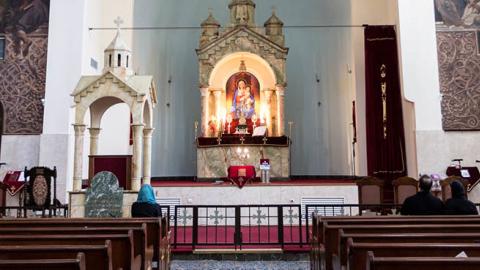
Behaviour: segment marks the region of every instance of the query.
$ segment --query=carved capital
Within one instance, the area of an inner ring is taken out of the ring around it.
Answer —
[[[82,124],[73,124],[74,129],[76,137],[78,135],[83,135],[86,127],[86,125]]]
[[[90,136],[95,138],[98,137],[101,130],[101,128],[88,128],[90,135]]]

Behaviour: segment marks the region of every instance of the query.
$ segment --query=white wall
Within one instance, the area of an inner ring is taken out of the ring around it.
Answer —
[[[441,98],[439,81],[434,14],[434,1],[403,0],[398,2],[400,38],[403,84],[405,96],[415,103],[416,135],[418,173],[437,173],[444,175],[447,167],[453,158],[464,158],[464,166],[475,166],[475,160],[480,158],[480,143],[480,132],[446,132],[442,131]]]
[[[73,90],[81,75],[83,58],[82,51],[83,47],[85,6],[87,0],[73,0],[69,1],[57,0],[51,0],[50,9],[49,41],[48,48],[45,106],[43,132],[40,143],[39,165],[51,167],[56,166],[58,171],[57,197],[65,202],[66,191],[71,189],[73,144],[72,143],[70,120],[72,116],[70,107],[73,103],[70,94]]]

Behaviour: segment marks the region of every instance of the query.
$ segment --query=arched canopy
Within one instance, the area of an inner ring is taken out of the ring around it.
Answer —
[[[154,94],[154,85],[152,76],[134,76],[127,79],[123,79],[110,72],[108,72],[100,76],[83,76],[73,94],[76,105],[75,124],[84,124],[84,117],[87,110],[91,108],[91,120],[92,127],[98,127],[103,113],[111,106],[120,102],[126,103],[129,107],[132,114],[134,124],[144,124],[144,112],[148,111],[148,121],[151,126],[152,120],[152,115],[151,110],[156,101]],[[148,110],[144,107],[147,106]]]

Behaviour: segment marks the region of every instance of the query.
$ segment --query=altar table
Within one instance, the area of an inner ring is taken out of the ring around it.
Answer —
[[[235,184],[240,188],[241,188],[249,181],[255,178],[256,174],[254,166],[229,166],[228,171],[228,179]]]

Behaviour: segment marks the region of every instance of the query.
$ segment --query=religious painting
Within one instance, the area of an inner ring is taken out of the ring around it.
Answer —
[[[253,74],[246,72],[238,72],[229,78],[226,85],[227,112],[231,115],[233,119],[238,119],[243,116],[246,119],[250,119],[254,115],[258,115],[260,112],[260,86],[258,80]]]
[[[480,28],[480,0],[434,0],[435,6],[435,17],[437,22],[444,25],[448,27],[477,28]]]
[[[45,84],[47,55],[49,14],[50,0],[0,0],[0,99],[5,113],[4,134],[41,134],[43,124],[43,106],[42,101],[45,95]]]
[[[480,130],[480,107],[476,105],[480,102],[480,78],[478,66],[480,66],[480,38],[480,0],[433,0],[435,4],[435,16],[437,24],[437,48],[439,67],[440,90],[442,95],[442,126],[445,131],[471,131]]]

